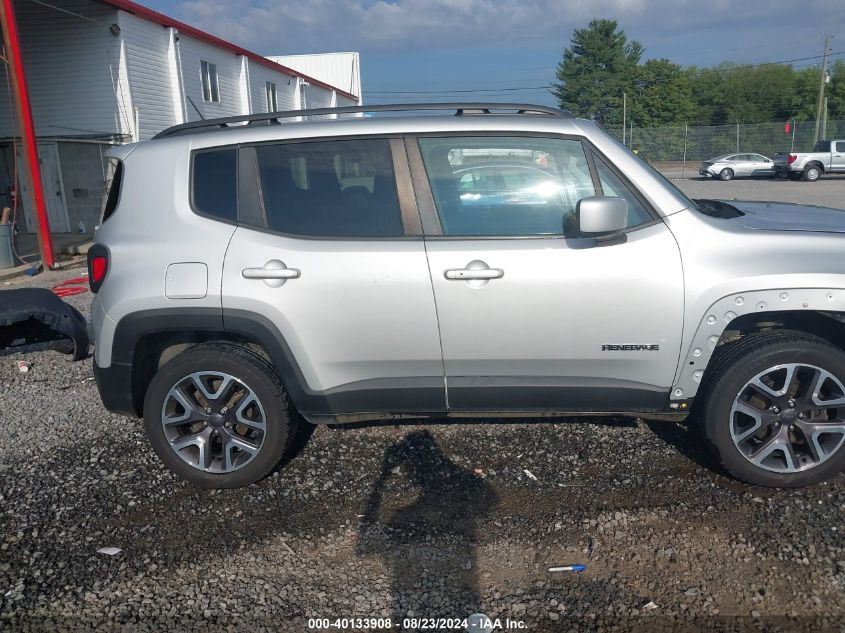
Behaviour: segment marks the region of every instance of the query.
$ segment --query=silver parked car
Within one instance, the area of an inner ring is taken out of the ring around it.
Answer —
[[[152,141],[110,149],[117,168],[89,258],[97,385],[106,408],[143,419],[149,440],[162,461],[179,476],[205,487],[236,487],[258,481],[278,465],[299,425],[419,417],[446,418],[559,415],[587,412],[676,421],[689,417],[730,474],[766,486],[803,486],[832,477],[845,467],[845,217],[841,211],[817,207],[691,200],[595,124],[547,107],[500,104],[429,104],[293,111],[187,123],[162,132]],[[441,116],[352,116],[367,112],[437,110]]]
[[[747,153],[735,153],[717,157],[704,162],[700,165],[699,174],[703,176],[716,178],[725,181],[738,177],[773,177],[775,173],[773,160],[759,154]]]

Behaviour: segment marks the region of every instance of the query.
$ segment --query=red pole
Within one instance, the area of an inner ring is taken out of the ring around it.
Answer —
[[[36,212],[40,250],[44,268],[52,269],[55,263],[46,205],[42,183],[35,131],[22,57],[13,0],[0,0],[0,8],[6,57],[6,63],[11,66],[10,78],[19,115],[23,157],[26,165],[24,177],[29,177],[33,207]]]

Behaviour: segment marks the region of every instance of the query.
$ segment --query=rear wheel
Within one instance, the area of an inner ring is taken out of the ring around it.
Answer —
[[[732,475],[751,484],[778,487],[799,487],[823,481],[839,473],[845,464],[845,353],[820,338],[799,332],[775,331],[750,335],[732,345],[714,359],[712,378],[704,388],[700,422],[707,438],[724,468]]]
[[[815,182],[820,178],[821,174],[821,170],[816,166],[813,165],[806,167],[801,176],[804,181],[811,182]]]
[[[725,168],[720,171],[719,176],[720,180],[725,181],[731,181],[734,177],[734,173],[732,169],[728,168]]]
[[[180,477],[202,487],[213,488],[234,488],[254,483],[269,474],[280,461],[295,432],[296,421],[290,412],[287,397],[278,377],[266,361],[242,347],[226,344],[203,344],[187,350],[163,366],[155,375],[147,392],[144,405],[145,428],[154,450],[167,467]]]

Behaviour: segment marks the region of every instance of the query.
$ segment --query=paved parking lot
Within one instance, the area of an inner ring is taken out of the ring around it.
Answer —
[[[376,617],[463,618],[474,612],[522,623],[527,631],[660,630],[845,631],[845,477],[805,490],[772,490],[745,486],[725,476],[702,451],[694,433],[684,425],[614,418],[536,420],[517,424],[502,421],[303,428],[293,454],[280,473],[249,489],[205,492],[175,479],[156,460],[137,421],[109,414],[100,406],[89,362],[72,363],[56,352],[35,348],[0,354],[0,629],[15,631],[307,631],[309,618]],[[759,197],[757,191],[785,198],[802,190],[818,204],[843,205],[845,179],[811,184],[784,182],[680,182],[695,197]],[[80,271],[43,275],[25,283],[47,286]],[[549,573],[548,566],[586,563],[583,574]],[[90,294],[68,299],[86,311]],[[114,557],[96,553],[105,545],[122,549]],[[28,373],[18,372],[18,359],[33,363]]]
[[[696,178],[686,179],[672,179],[691,198],[701,198],[779,201],[826,206],[845,209],[845,175],[829,175],[814,183],[776,179],[738,179],[727,182],[711,179]]]

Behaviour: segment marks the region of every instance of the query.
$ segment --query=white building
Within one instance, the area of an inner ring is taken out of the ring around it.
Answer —
[[[290,109],[325,107],[360,103],[360,80],[337,85],[246,50],[128,0],[14,0],[24,66],[34,120],[51,232],[92,232],[99,217],[104,187],[110,176],[101,156],[105,145],[147,140],[169,126],[193,120]],[[14,181],[16,159],[11,147],[19,134],[5,81],[0,81],[0,176],[0,206],[11,206],[7,191]],[[28,205],[29,196],[21,196],[26,210],[18,228],[23,231],[35,231],[35,221]],[[301,67],[308,67],[305,56],[297,56]]]
[[[338,93],[337,106],[361,105],[361,90],[360,57],[358,52],[337,52],[331,53],[300,55],[272,56],[268,59],[345,91],[347,94]],[[302,96],[307,99],[307,88]]]

